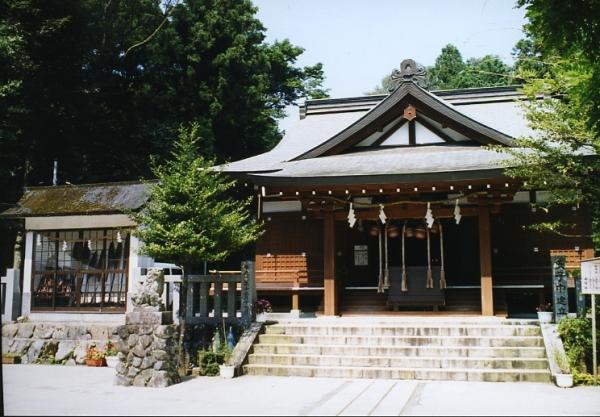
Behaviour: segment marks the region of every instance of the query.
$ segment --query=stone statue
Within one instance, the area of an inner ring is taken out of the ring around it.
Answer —
[[[144,282],[138,285],[137,292],[131,299],[135,307],[154,307],[158,309],[162,306],[162,295],[164,287],[164,273],[162,268],[149,268],[147,272],[146,279]]]

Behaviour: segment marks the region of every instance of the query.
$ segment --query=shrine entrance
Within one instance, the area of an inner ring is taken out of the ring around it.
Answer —
[[[337,273],[343,287],[340,306],[342,312],[363,311],[435,311],[461,307],[453,304],[453,292],[469,286],[479,286],[479,247],[476,217],[464,217],[458,226],[453,218],[436,219],[431,228],[422,219],[389,219],[384,226],[380,221],[360,220],[353,229],[341,223],[337,234],[339,243]]]

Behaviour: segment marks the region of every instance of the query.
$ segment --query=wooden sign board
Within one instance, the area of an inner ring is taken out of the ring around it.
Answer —
[[[600,294],[600,258],[593,258],[591,259],[582,260],[581,265],[581,282],[582,286],[581,291],[584,294]]]

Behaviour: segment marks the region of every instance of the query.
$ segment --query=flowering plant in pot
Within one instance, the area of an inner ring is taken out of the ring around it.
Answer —
[[[256,321],[259,322],[264,322],[266,319],[266,313],[268,313],[272,312],[272,308],[271,304],[268,300],[264,299],[260,299],[255,302],[254,307],[256,315]]]
[[[98,349],[95,344],[90,344],[86,350],[86,354],[85,358],[87,366],[94,366],[98,367],[102,366],[106,366],[106,355],[105,351]]]
[[[118,354],[118,352],[114,343],[112,340],[108,340],[105,344],[104,353],[105,351],[105,359],[108,367],[115,368],[119,361]]]
[[[540,323],[548,323],[552,322],[553,314],[552,308],[552,304],[548,302],[549,303],[544,303],[539,305],[536,309]]]

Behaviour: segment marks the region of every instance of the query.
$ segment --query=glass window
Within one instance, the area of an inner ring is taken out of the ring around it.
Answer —
[[[104,311],[124,310],[126,305],[130,231],[125,229],[84,229],[80,230],[46,231],[34,233],[32,292],[33,309]]]

